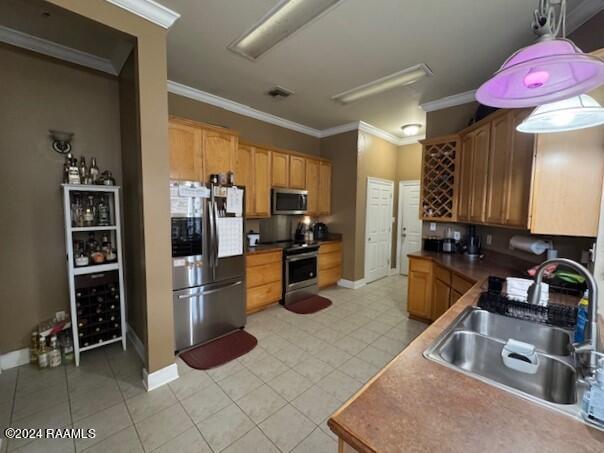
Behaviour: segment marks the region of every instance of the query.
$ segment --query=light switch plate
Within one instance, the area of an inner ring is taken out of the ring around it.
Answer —
[[[436,231],[436,224],[435,222],[431,222],[429,227],[430,231]]]
[[[66,319],[66,315],[65,311],[59,311],[55,313],[55,319],[57,319],[59,321],[65,320]]]
[[[492,236],[491,234],[487,234],[486,237],[486,243],[487,245],[491,245],[492,243]]]
[[[458,231],[454,231],[453,234],[453,238],[455,241],[459,241],[461,238],[461,233]]]

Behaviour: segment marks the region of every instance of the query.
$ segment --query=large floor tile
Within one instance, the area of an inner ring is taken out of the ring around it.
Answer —
[[[181,400],[190,396],[207,387],[213,383],[212,379],[207,374],[205,371],[195,370],[194,371],[186,374],[173,381],[168,384],[173,391],[176,397]]]
[[[241,438],[224,450],[225,453],[279,453],[279,451],[275,445],[268,439],[260,429],[254,428]]]
[[[12,420],[15,421],[34,414],[42,410],[52,407],[61,403],[68,403],[67,385],[63,382],[48,388],[39,390],[32,393],[20,393],[16,395],[13,409]]]
[[[385,336],[381,336],[381,337],[374,341],[371,345],[378,349],[396,355],[400,353],[405,346],[401,341],[391,339]]]
[[[133,374],[127,374],[116,376],[116,381],[118,385],[124,399],[128,399],[146,392],[146,390],[144,386],[142,377],[140,373]]]
[[[227,447],[242,437],[254,427],[253,423],[237,405],[231,404],[213,416],[205,420],[197,425],[201,433],[211,447],[214,452],[219,452]]]
[[[61,403],[56,406],[36,413],[11,424],[12,427],[17,428],[38,428],[42,427],[47,428],[62,428],[68,426],[71,422],[70,412],[68,403]],[[8,451],[10,451],[25,445],[31,443],[31,439],[14,439],[9,441],[8,446]]]
[[[268,385],[288,401],[290,401],[294,399],[313,385],[312,381],[293,370],[289,370],[284,373],[276,377],[268,382]]]
[[[326,434],[318,426],[314,431],[292,450],[293,453],[333,453],[337,451],[338,445],[336,441]]]
[[[230,376],[219,382],[219,385],[223,390],[231,399],[236,400],[244,396],[262,385],[262,381],[247,369],[243,369],[239,372]]]
[[[171,390],[168,386],[164,386],[155,390],[138,395],[125,401],[131,416],[135,423],[140,421],[158,412],[171,406],[178,401]]]
[[[71,415],[74,422],[112,406],[124,400],[123,399],[116,381],[112,381],[104,384],[89,392],[79,392],[77,395],[70,395]]]
[[[269,439],[283,452],[288,452],[292,449],[312,432],[317,426],[292,406],[288,404],[259,425],[260,428]]]
[[[2,371],[0,375],[0,403],[11,402],[14,396],[17,380],[18,372],[19,372],[18,368],[14,368]]]
[[[158,448],[153,453],[211,453],[212,451],[199,432],[198,428],[194,426]]]
[[[294,400],[293,400],[291,404],[302,413],[316,424],[320,423],[332,414],[341,405],[341,401],[336,398],[332,395],[326,392],[317,386],[313,386]]]
[[[333,371],[334,367],[314,357],[310,357],[297,365],[294,368],[295,371],[307,378],[313,382],[317,382],[332,371]]]
[[[249,418],[257,424],[261,422],[277,411],[287,403],[282,397],[267,385],[262,385],[235,402],[249,417]]]
[[[190,418],[178,402],[172,406],[157,413],[135,424],[136,429],[145,450],[151,451],[173,439],[190,428],[194,426]]]
[[[110,453],[114,452],[125,453],[143,453],[143,448],[135,429],[133,426],[125,429],[96,444],[90,448],[85,450],[86,453]]]
[[[255,375],[265,382],[284,372],[288,369],[288,366],[273,356],[267,354],[267,356],[256,361],[250,362],[245,366]]]
[[[181,401],[184,408],[195,423],[198,423],[216,413],[230,404],[231,404],[231,400],[222,390],[218,385],[214,383],[201,391]]]
[[[90,447],[106,439],[132,425],[132,421],[125,404],[121,402],[107,409],[101,411],[91,416],[82,419],[74,423],[74,428],[86,429],[95,428],[95,439],[76,439],[76,449],[80,451]]]
[[[42,371],[38,374],[32,374],[25,377],[20,377],[17,381],[16,392],[19,394],[23,394],[32,393],[62,384],[66,384],[66,378],[65,369],[61,367]]]
[[[224,380],[226,378],[235,374],[244,369],[243,365],[237,360],[232,361],[218,367],[208,370],[207,373],[213,380],[218,381]]]
[[[338,368],[341,371],[361,383],[365,383],[368,381],[379,372],[380,368],[356,357],[353,357]]]
[[[322,379],[317,385],[323,390],[333,396],[340,401],[343,402],[347,401],[352,395],[358,391],[362,384],[358,382],[358,381],[339,370],[334,370],[334,371]]]
[[[75,452],[74,439],[36,439],[15,451],[18,453],[66,453]]]
[[[320,354],[316,355],[320,360],[326,363],[335,368],[339,366],[348,360],[352,357],[352,355],[336,347],[331,345],[327,345]]]

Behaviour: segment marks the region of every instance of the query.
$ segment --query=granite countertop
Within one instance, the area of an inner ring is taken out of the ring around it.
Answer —
[[[460,255],[448,255],[423,251],[409,255],[418,258],[430,259],[477,283],[461,299],[419,336],[329,419],[328,424],[334,433],[358,450],[364,452],[502,452],[529,451],[565,452],[577,451],[600,452],[604,450],[604,433],[571,418],[424,358],[422,354],[465,308],[476,303],[488,275],[508,276],[520,274],[524,269],[508,267],[494,257],[472,262]]]

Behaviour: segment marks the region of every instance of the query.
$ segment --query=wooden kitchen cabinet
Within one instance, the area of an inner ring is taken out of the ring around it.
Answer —
[[[208,181],[211,174],[227,173],[234,169],[235,154],[238,146],[238,136],[231,131],[219,128],[203,128],[203,162],[204,176],[203,181]]]
[[[506,178],[507,168],[509,161],[509,152],[512,140],[511,119],[510,115],[503,115],[493,120],[490,125],[491,129],[490,135],[491,145],[488,151],[488,160],[486,202],[484,219],[485,223],[492,224],[502,224],[504,212]]]
[[[280,300],[282,295],[282,250],[275,250],[264,252],[256,252],[246,255],[246,310],[248,314],[262,309]]]
[[[469,222],[472,184],[472,170],[474,150],[474,137],[471,135],[467,135],[461,138],[461,152],[460,167],[458,175],[459,181],[458,203],[457,220],[461,222]]]
[[[410,258],[409,263],[408,286],[408,295],[407,306],[410,317],[414,318],[418,318],[426,321],[431,319],[432,313],[432,263],[428,260],[414,258]]]
[[[255,147],[253,155],[254,169],[254,208],[253,217],[260,218],[270,217],[271,210],[270,205],[271,173],[271,154],[269,150],[261,148]]]
[[[272,157],[271,155],[272,163],[272,187],[281,187],[285,188],[289,187],[289,155],[285,153],[274,151],[272,151]]]
[[[306,159],[303,157],[291,154],[289,157],[289,187],[293,189],[306,189]]]
[[[330,286],[335,285],[341,277],[342,249],[341,242],[328,242],[330,243],[321,244],[319,248],[318,263],[318,285],[320,289]]]
[[[479,223],[484,222],[487,187],[487,179],[490,136],[490,124],[487,124],[471,132],[473,142],[472,165],[472,172],[469,209],[469,221],[473,223]]]
[[[434,320],[438,319],[441,315],[447,311],[450,305],[450,297],[451,289],[449,285],[437,278],[434,278],[433,283],[433,287],[432,310],[431,319]]]
[[[319,161],[311,159],[306,159],[306,180],[305,185],[308,192],[307,205],[307,215],[317,215],[319,212],[319,202],[320,180],[320,165]]]
[[[202,131],[197,127],[171,119],[169,123],[170,176],[171,179],[199,180],[203,177],[202,156]]]
[[[235,172],[236,184],[245,186],[246,217],[251,218],[261,218],[270,217],[270,151],[247,144],[240,144],[237,149],[235,161]]]
[[[248,217],[253,216],[255,212],[254,193],[255,186],[254,181],[254,151],[252,146],[241,144],[239,144],[236,154],[234,172],[235,170],[236,181],[235,179],[237,185],[245,186],[245,210]]]
[[[318,206],[318,215],[327,215],[331,214],[331,187],[332,167],[330,162],[325,161],[321,161],[319,165],[319,183]]]

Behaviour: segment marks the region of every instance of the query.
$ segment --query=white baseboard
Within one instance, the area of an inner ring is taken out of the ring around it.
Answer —
[[[134,348],[142,362],[145,365],[146,361],[145,347],[141,340],[135,332],[133,328],[128,324],[127,327],[127,336],[131,343],[133,344]]]
[[[399,269],[395,268],[391,268],[390,271],[389,275],[391,276],[396,275],[400,274],[399,273]]]
[[[143,383],[147,391],[151,391],[162,386],[179,378],[177,365],[174,363],[168,366],[149,374],[146,369],[143,369]]]
[[[0,356],[0,370],[6,370],[26,364],[30,362],[30,357],[29,348],[25,348],[18,350],[7,353]]]
[[[362,279],[354,281],[344,279],[340,279],[337,284],[345,288],[353,289],[357,289],[362,287],[366,285],[366,283],[365,279]]]

